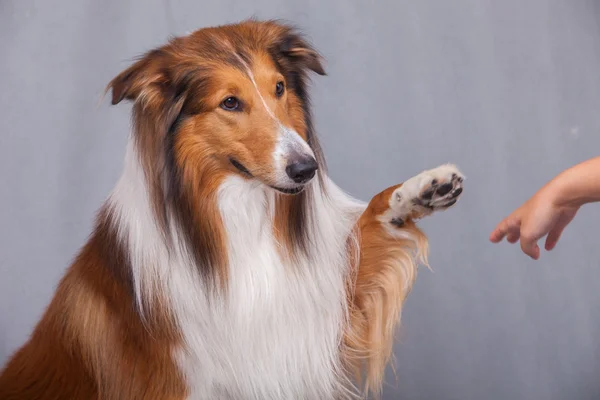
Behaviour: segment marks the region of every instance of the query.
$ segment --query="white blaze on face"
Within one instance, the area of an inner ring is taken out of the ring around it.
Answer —
[[[273,154],[276,170],[275,176],[278,182],[284,185],[291,182],[285,171],[290,154],[296,154],[302,156],[309,156],[314,158],[314,154],[311,148],[296,131],[285,126],[281,123],[262,95],[255,80],[254,76],[250,68],[240,56],[236,54],[236,56],[245,68],[246,72],[252,83],[261,102],[269,116],[274,120],[279,128],[279,136],[277,144]]]

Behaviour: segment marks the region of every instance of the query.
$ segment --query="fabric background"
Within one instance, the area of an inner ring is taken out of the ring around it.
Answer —
[[[89,234],[94,215],[121,172],[129,123],[129,105],[109,106],[109,99],[100,100],[105,84],[139,54],[163,43],[171,35],[180,35],[204,26],[238,21],[249,17],[286,19],[302,27],[325,57],[328,77],[314,77],[313,93],[316,128],[322,139],[332,178],[344,189],[363,200],[427,168],[450,161],[458,164],[468,178],[462,201],[454,209],[421,222],[430,239],[432,272],[423,268],[406,306],[396,351],[398,379],[388,376],[384,398],[417,400],[592,399],[600,398],[600,244],[598,236],[600,206],[586,206],[568,229],[555,251],[534,262],[521,253],[518,246],[491,245],[486,238],[496,223],[562,169],[600,153],[600,3],[594,0],[429,0],[411,1],[285,0],[176,1],[156,0],[0,0],[0,365],[25,340],[48,303],[63,272]]]

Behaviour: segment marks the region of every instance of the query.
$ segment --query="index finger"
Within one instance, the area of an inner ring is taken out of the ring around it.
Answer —
[[[509,217],[507,217],[499,223],[490,235],[489,240],[494,243],[497,243],[501,241],[506,235],[509,229],[508,218]]]

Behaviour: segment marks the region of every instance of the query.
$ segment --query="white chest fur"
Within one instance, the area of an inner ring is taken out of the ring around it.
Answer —
[[[321,209],[316,229],[310,233],[314,242],[322,246],[311,260],[303,260],[294,265],[285,265],[278,254],[272,231],[273,193],[265,188],[238,178],[230,178],[220,188],[219,205],[228,238],[229,277],[228,298],[224,301],[208,303],[195,293],[201,293],[202,287],[189,281],[171,285],[171,297],[192,296],[196,301],[180,299],[177,303],[184,305],[186,309],[180,309],[177,316],[184,335],[186,347],[177,354],[178,361],[187,378],[191,394],[189,399],[327,399],[333,397],[343,380],[339,365],[338,352],[346,309],[344,283],[348,269],[342,252],[350,221],[333,208]],[[334,217],[338,222],[330,222]]]
[[[172,226],[176,252],[165,246],[153,216],[143,172],[134,147],[129,144],[124,173],[109,200],[122,239],[129,249],[133,278],[137,299],[150,298],[156,290],[166,293],[184,339],[183,345],[174,355],[188,384],[191,400],[244,399],[329,399],[345,381],[339,363],[338,352],[346,311],[345,279],[348,272],[346,257],[346,238],[365,204],[353,200],[327,180],[327,197],[322,193],[318,182],[313,182],[314,191],[310,229],[311,257],[290,265],[284,264],[279,257],[272,234],[273,192],[263,186],[237,178],[230,178],[220,187],[218,203],[228,237],[229,285],[227,298],[207,299],[207,291],[183,243],[178,243],[177,226]]]

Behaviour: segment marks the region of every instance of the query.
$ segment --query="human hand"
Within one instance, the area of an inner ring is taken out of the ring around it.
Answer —
[[[523,252],[536,260],[540,257],[540,249],[537,242],[546,235],[545,248],[548,252],[555,247],[565,227],[572,221],[581,205],[579,204],[566,203],[562,200],[560,190],[550,184],[543,188],[498,224],[490,236],[490,242],[499,243],[505,236],[509,243],[515,243],[519,241]]]

